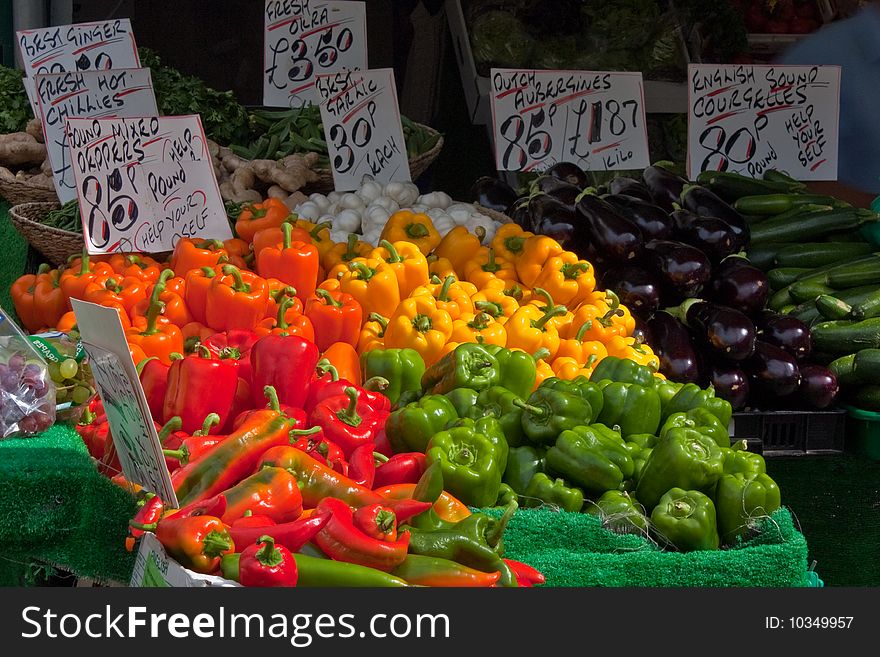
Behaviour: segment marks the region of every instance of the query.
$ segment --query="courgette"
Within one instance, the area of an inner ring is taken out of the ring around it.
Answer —
[[[751,243],[756,244],[764,242],[796,242],[818,238],[842,232],[855,230],[863,224],[876,219],[877,215],[870,210],[849,208],[812,212],[787,218],[778,217],[756,224],[751,230]],[[805,209],[819,206],[804,206]]]
[[[776,268],[767,272],[767,278],[771,289],[778,290],[792,284],[798,280],[798,277],[812,270],[809,268]]]
[[[826,196],[802,194],[764,194],[762,195],[742,197],[736,200],[733,206],[738,212],[753,215],[778,215],[805,205],[816,205],[832,207],[836,199]]]
[[[828,364],[828,368],[837,378],[839,383],[844,384],[854,384],[858,381],[854,371],[856,354],[852,353],[847,355],[839,357]]]
[[[793,178],[785,173],[775,169],[767,169],[762,176],[763,180],[774,183],[787,185],[791,191],[801,190],[806,188],[806,184]]]
[[[818,351],[834,354],[845,354],[864,349],[875,349],[880,348],[880,318],[874,318],[856,322],[843,320],[837,321],[822,322],[812,327],[811,332],[814,348]]]
[[[790,245],[783,243],[766,243],[764,244],[751,246],[748,248],[747,257],[752,265],[766,272],[775,267],[777,255],[780,250]]]
[[[817,268],[808,273],[798,277],[797,281],[806,281],[819,282],[825,284],[830,284],[832,275],[837,276],[843,271],[851,270],[855,267],[855,271],[861,271],[863,266],[873,266],[873,264],[878,258],[878,254],[872,253],[865,256],[862,256],[848,262],[842,263],[836,263]]]
[[[774,293],[769,299],[767,304],[770,309],[778,312],[783,307],[797,303],[790,293],[790,286],[787,286]]]
[[[829,320],[839,320],[849,318],[852,308],[849,304],[833,296],[826,294],[820,294],[815,299],[815,303],[818,310],[823,317]]]
[[[855,354],[853,366],[853,373],[856,379],[860,383],[880,385],[880,349],[872,349],[870,348],[861,350]]]
[[[841,265],[827,272],[826,276],[827,284],[835,289],[845,289],[860,286],[880,283],[880,257],[876,256],[869,260]]]
[[[794,283],[789,286],[789,292],[792,298],[799,303],[803,302],[814,301],[819,295],[829,295],[834,293],[833,289],[821,283],[809,281],[800,281]]]
[[[851,403],[858,408],[865,410],[876,412],[880,411],[880,385],[864,385],[859,387],[853,394],[850,399]]]
[[[871,286],[874,291],[858,302],[852,305],[851,318],[857,321],[876,317],[880,316],[880,287],[876,286]]]
[[[811,301],[799,304],[793,310],[788,313],[809,326],[811,326],[821,321],[825,321],[816,306],[815,301],[811,300]]]
[[[698,174],[696,182],[707,187],[716,194],[729,203],[733,203],[741,197],[768,194],[784,194],[796,191],[798,188],[789,183],[778,182],[762,180],[727,172],[704,171]]]
[[[874,249],[869,243],[833,242],[815,242],[784,246],[776,252],[776,264],[780,267],[800,267],[815,268],[835,264],[840,264],[871,253]]]

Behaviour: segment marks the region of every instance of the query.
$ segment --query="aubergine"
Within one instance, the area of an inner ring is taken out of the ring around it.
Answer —
[[[798,364],[792,356],[780,347],[758,339],[755,343],[754,353],[744,362],[744,369],[750,378],[750,387],[754,393],[769,395],[776,398],[785,397],[797,391],[801,380]]]
[[[673,232],[674,238],[691,245],[705,252],[712,262],[717,262],[736,251],[737,238],[730,226],[724,221],[711,217],[701,217],[687,210],[676,210],[670,214],[673,225]]]
[[[581,189],[587,188],[589,181],[588,176],[581,168],[574,164],[569,162],[560,162],[549,167],[543,174],[553,177],[577,187]]]
[[[749,316],[753,316],[760,312],[766,304],[770,290],[768,279],[765,273],[753,265],[745,258],[737,256],[728,256],[713,270],[713,279],[710,286],[711,294],[711,299],[717,303],[737,309]]]
[[[529,211],[533,232],[551,237],[567,250],[577,253],[579,257],[584,257],[589,244],[586,228],[576,219],[574,211],[568,206],[551,195],[539,193],[533,196],[529,202]]]
[[[726,363],[714,363],[710,368],[708,376],[708,383],[714,388],[716,396],[729,402],[734,410],[741,410],[748,404],[750,389],[748,376],[738,365]]]
[[[700,381],[700,359],[688,329],[673,316],[665,311],[661,311],[654,314],[647,324],[648,333],[647,341],[659,359],[659,371],[670,380],[682,383],[694,383]]]
[[[514,222],[526,231],[533,232],[533,226],[529,209],[529,197],[520,197],[513,202],[510,207],[504,211]]]
[[[659,308],[660,302],[661,287],[655,275],[640,267],[633,265],[623,265],[606,270],[602,278],[602,284],[605,289],[609,289],[617,294],[621,302],[637,316],[647,318]]]
[[[610,194],[615,195],[621,194],[637,198],[652,203],[654,202],[650,191],[644,183],[635,179],[624,176],[620,176],[611,180],[608,184],[608,190]]]
[[[792,316],[777,313],[767,310],[760,313],[756,320],[759,338],[764,341],[777,346],[783,349],[797,360],[802,362],[812,354],[812,343],[810,329],[804,322]]]
[[[672,225],[668,214],[657,205],[639,198],[622,194],[612,194],[602,198],[613,205],[623,216],[629,219],[639,227],[645,239],[664,239],[672,233]]]
[[[694,333],[696,342],[712,354],[736,361],[742,361],[750,357],[755,350],[756,334],[755,325],[747,316],[735,309],[699,299],[688,299],[674,312]]]
[[[698,185],[688,185],[682,190],[680,204],[686,209],[702,217],[713,217],[719,219],[729,225],[736,238],[735,248],[739,249],[748,245],[750,233],[748,224],[740,213],[718,196],[709,190]]]
[[[840,390],[838,378],[831,370],[824,366],[811,364],[799,364],[801,379],[798,390],[798,395],[804,403],[815,409],[822,409],[830,407],[837,400]]]
[[[688,181],[662,166],[659,163],[645,168],[642,175],[645,184],[649,191],[654,202],[667,212],[672,212],[675,204],[680,204],[681,194]]]
[[[711,265],[705,254],[693,247],[680,242],[669,240],[651,240],[644,247],[645,253],[643,259],[649,270],[655,272],[663,288],[665,302],[675,303],[681,300],[697,296],[711,278]]]
[[[475,181],[469,191],[469,200],[483,207],[503,213],[507,212],[508,208],[517,200],[517,195],[515,190],[502,180],[487,176],[482,176]]]
[[[607,260],[620,263],[630,262],[638,258],[643,251],[644,241],[642,233],[638,226],[618,212],[611,204],[592,194],[584,194],[576,204],[575,209],[578,223],[586,229],[589,240],[594,246]]]
[[[531,193],[542,192],[551,196],[562,202],[569,207],[573,208],[578,196],[582,192],[581,188],[549,175],[542,175],[535,179],[530,185]]]

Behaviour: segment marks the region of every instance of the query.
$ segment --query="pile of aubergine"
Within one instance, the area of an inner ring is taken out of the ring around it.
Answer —
[[[770,288],[766,274],[744,257],[751,236],[748,220],[708,184],[694,184],[673,172],[669,163],[658,163],[645,169],[640,178],[620,176],[599,187],[589,187],[587,174],[572,163],[558,163],[534,179],[526,193],[520,195],[502,181],[487,176],[476,180],[470,192],[471,201],[506,214],[525,230],[554,237],[566,248],[593,263],[598,284],[615,292],[638,320],[638,332],[660,358],[660,372],[672,381],[710,385],[737,410],[824,409],[833,405],[839,393],[837,378],[827,367],[809,362],[812,346],[809,326],[793,317],[766,309]],[[780,181],[753,181],[781,192],[798,190],[802,185],[780,175]]]

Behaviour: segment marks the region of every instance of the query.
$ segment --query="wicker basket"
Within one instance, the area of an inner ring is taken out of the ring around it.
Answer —
[[[83,235],[47,226],[40,223],[50,211],[59,208],[60,204],[56,202],[33,202],[13,206],[9,212],[10,219],[15,227],[35,249],[44,255],[52,264],[56,266],[66,263],[69,257],[82,252],[84,241]]]
[[[58,197],[54,188],[47,188],[31,184],[25,180],[0,176],[0,197],[4,198],[12,205],[16,205],[28,203],[35,203],[58,202]]]
[[[414,182],[423,174],[438,156],[444,144],[444,139],[435,129],[420,124],[416,124],[421,128],[431,135],[439,135],[438,141],[431,149],[409,160],[409,165],[411,178]],[[335,189],[332,172],[330,169],[316,169],[315,172],[319,175],[319,179],[306,185],[305,191],[308,193],[318,193],[327,194]]]
[[[501,212],[487,208],[476,203],[472,203],[479,213],[489,217],[495,221],[503,224],[514,223],[512,218]]]

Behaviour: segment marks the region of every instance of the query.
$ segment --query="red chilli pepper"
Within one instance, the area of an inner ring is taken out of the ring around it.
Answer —
[[[212,413],[205,418],[201,429],[180,441],[179,446],[175,449],[164,448],[163,453],[166,458],[166,464],[170,460],[176,461],[177,465],[182,466],[198,459],[226,438],[226,435],[209,434],[211,428],[219,423],[219,415]]]
[[[200,516],[206,515],[220,518],[225,514],[228,503],[224,494],[219,494],[212,497],[192,503],[175,511],[174,515],[179,517]]]
[[[352,509],[343,501],[333,498],[325,498],[317,507],[318,512],[329,512],[331,517],[327,524],[315,537],[315,542],[323,552],[332,559],[361,565],[389,572],[401,564],[406,557],[410,536],[408,531],[403,532],[396,541],[388,541],[378,540],[366,534],[354,525]]]
[[[355,510],[352,515],[354,525],[367,535],[378,540],[394,542],[398,539],[397,520],[394,510],[383,504],[373,504]]]
[[[239,580],[242,585],[256,587],[295,587],[298,579],[297,564],[291,552],[283,546],[276,546],[274,539],[268,535],[262,535],[254,544],[250,545],[242,551],[239,563]]]
[[[284,546],[292,552],[298,552],[305,544],[314,539],[317,533],[326,525],[330,518],[328,513],[314,513],[309,517],[281,524],[272,524],[257,526],[249,526],[241,524],[244,519],[236,520],[228,530],[234,542],[237,546],[252,544],[261,536],[266,535],[272,536],[277,545]]]
[[[297,438],[292,447],[302,450],[318,461],[332,468],[343,475],[348,476],[348,464],[345,459],[345,455],[338,445],[326,439],[320,427],[301,430],[296,429],[289,432],[292,439]]]
[[[356,388],[350,386],[345,389],[345,394],[327,398],[316,406],[310,418],[312,424],[321,426],[326,436],[341,447],[347,457],[360,445],[373,443],[377,432],[383,426],[388,413],[384,411],[377,411],[365,401],[361,399]]]
[[[425,453],[417,452],[408,452],[394,455],[376,467],[373,489],[390,485],[408,483],[417,483],[426,469]]]
[[[132,519],[129,525],[129,534],[125,540],[125,547],[128,552],[132,552],[137,538],[144,534],[144,526],[156,524],[161,518],[164,511],[164,505],[161,499],[154,494],[150,494],[142,503],[140,508]]]
[[[223,555],[232,553],[234,548],[232,540],[225,526],[219,518],[207,515],[182,517],[176,514],[159,520],[156,529],[156,536],[170,555],[183,566],[202,574],[211,574],[219,568],[220,560]]]
[[[504,559],[504,562],[509,566],[515,577],[520,587],[530,587],[546,583],[546,578],[541,572],[529,565],[521,562],[509,559]]]
[[[359,446],[352,451],[348,459],[348,476],[357,483],[365,487],[372,489],[376,470],[375,459],[375,448],[374,443],[370,442]],[[386,457],[380,455],[383,459]]]
[[[253,409],[241,412],[234,420],[232,424],[233,431],[238,429],[243,423],[247,421],[256,413],[263,412],[268,409],[276,412],[288,419],[291,423],[291,428],[298,429],[305,426],[307,422],[307,415],[301,408],[297,408],[286,404],[280,404],[274,386],[266,386],[264,389],[264,395],[267,400],[267,404],[261,409]]]

